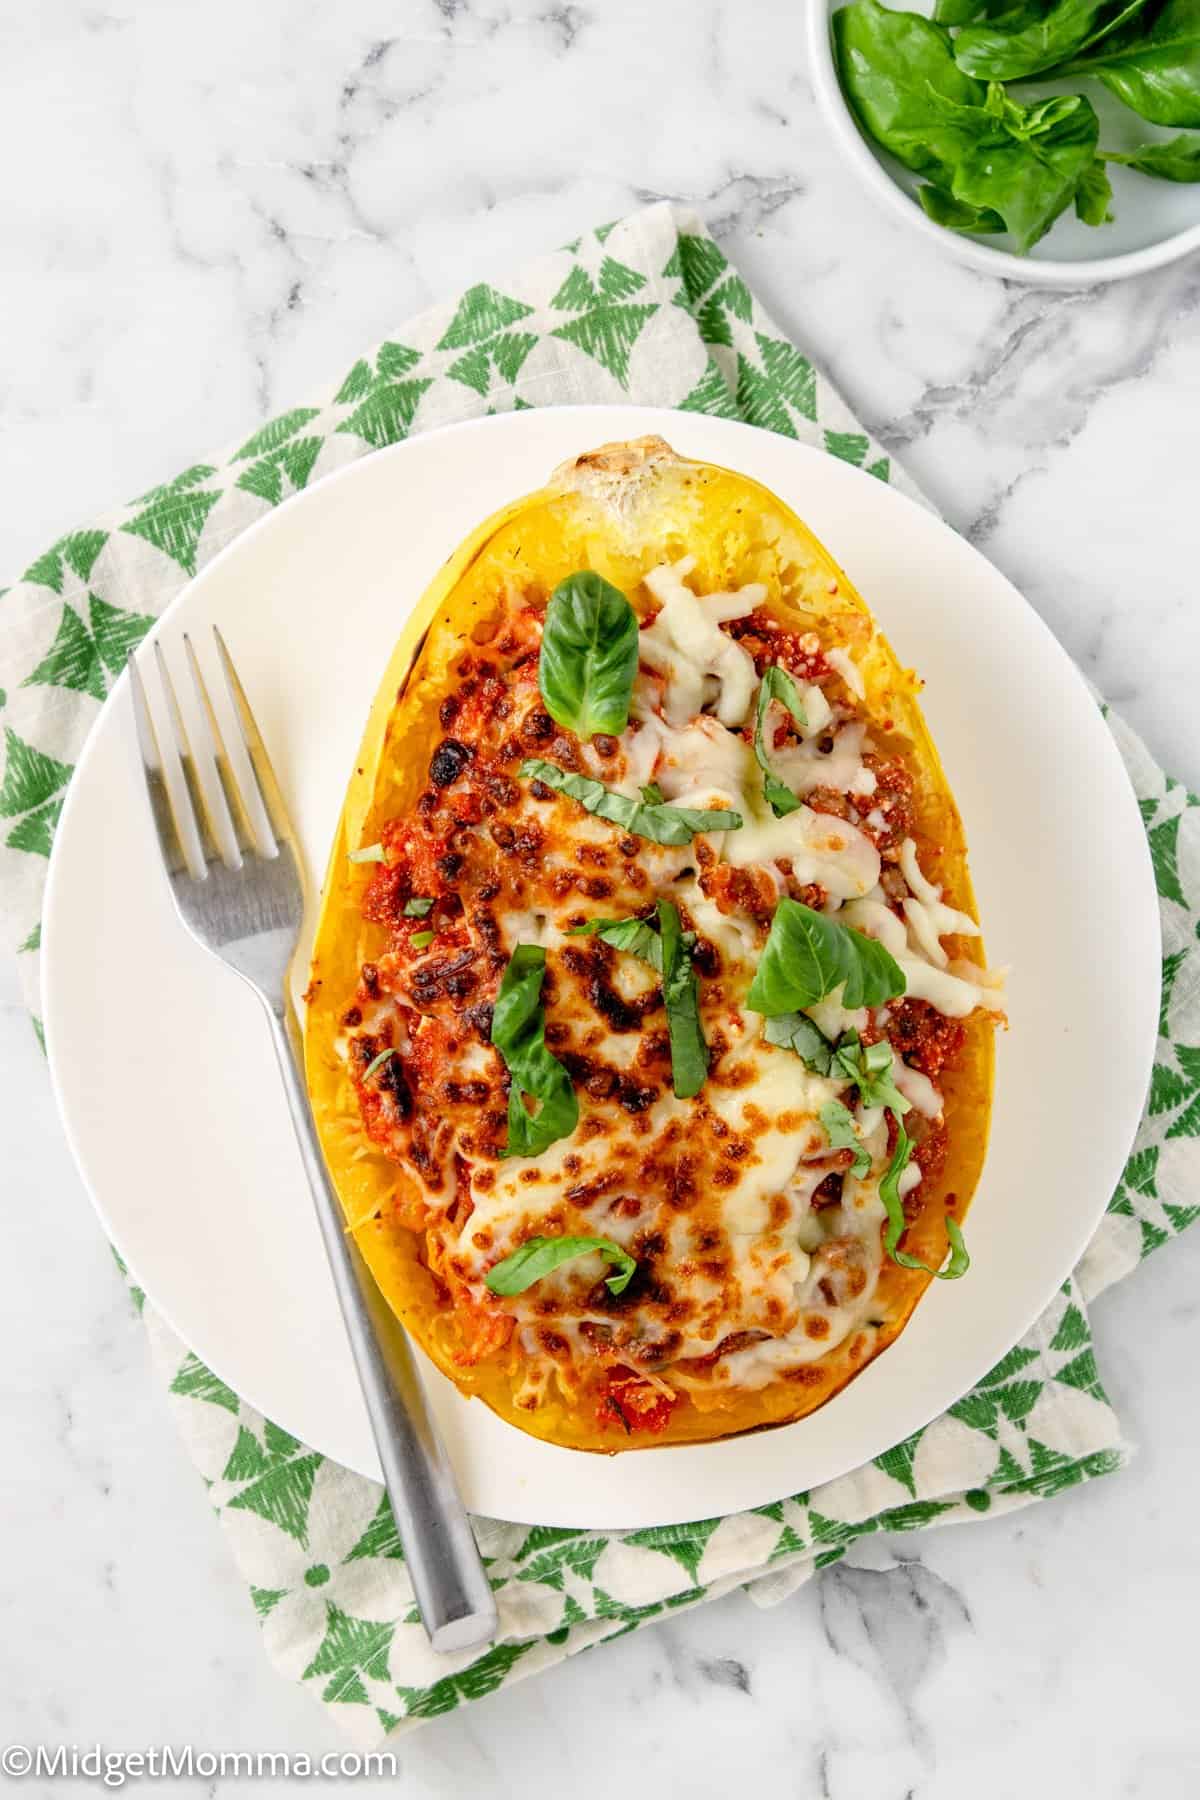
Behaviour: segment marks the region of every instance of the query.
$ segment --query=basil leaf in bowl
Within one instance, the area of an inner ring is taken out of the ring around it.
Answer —
[[[979,78],[1005,81],[1025,78],[1049,69],[1108,37],[1144,8],[1148,0],[1130,0],[1114,18],[1111,0],[1059,0],[1046,10],[1038,10],[1022,25],[1025,14],[1001,14],[993,24],[972,24],[965,27],[954,41],[954,57],[960,68]]]
[[[940,191],[941,199],[921,201],[930,215],[958,230],[991,231],[999,218],[1022,252],[1029,250],[1073,202],[1079,183],[1094,163],[1100,123],[1089,101],[1081,95],[1060,96],[1026,105],[1011,98],[997,81],[985,87],[958,65],[949,30],[916,14],[895,12],[873,0],[857,0],[832,15],[841,88],[860,123],[874,140]]]
[[[1146,30],[1144,15],[1111,37],[1098,42],[1047,72],[1056,78],[1079,75],[1094,75],[1119,101],[1150,122],[1167,127],[1200,128],[1200,0],[1168,0]]]
[[[1200,183],[1200,137],[1190,138],[1180,134],[1166,143],[1147,143],[1126,152],[1104,152],[1106,160],[1133,168],[1152,177],[1180,183]]]

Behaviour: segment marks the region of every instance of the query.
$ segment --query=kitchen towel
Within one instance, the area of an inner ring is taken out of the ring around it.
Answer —
[[[502,1639],[482,1656],[435,1658],[422,1632],[387,1499],[378,1486],[336,1465],[254,1412],[171,1333],[128,1276],[150,1336],[155,1366],[247,1583],[270,1657],[364,1743],[466,1703],[587,1647],[744,1584],[764,1604],[781,1598],[866,1535],[994,1516],[1120,1467],[1127,1453],[1095,1364],[1086,1302],[1200,1215],[1200,813],[1197,801],[1157,767],[1132,732],[1108,715],[1143,813],[1159,889],[1164,947],[1161,1033],[1147,1111],[1108,1213],[1078,1269],[1028,1335],[942,1418],[843,1479],[740,1515],[620,1534],[476,1520],[501,1617]],[[410,434],[488,412],[570,402],[643,402],[749,421],[843,458],[920,499],[911,483],[860,426],[809,359],[780,332],[694,216],[663,203],[589,234],[494,285],[480,284],[407,324],[356,362],[334,388],[262,425],[236,447],[203,459],[122,509],[59,539],[4,596],[0,616],[0,710],[6,749],[0,792],[0,899],[38,1028],[39,916],[47,859],[72,767],[130,647],[203,564],[273,506],[343,465]]]

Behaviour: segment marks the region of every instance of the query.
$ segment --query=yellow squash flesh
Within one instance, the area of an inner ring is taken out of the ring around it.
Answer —
[[[305,1035],[309,1091],[324,1150],[351,1229],[389,1303],[431,1358],[467,1394],[477,1396],[522,1430],[570,1447],[608,1451],[630,1446],[554,1396],[532,1413],[514,1404],[520,1361],[512,1346],[465,1369],[453,1359],[458,1342],[453,1316],[439,1308],[432,1279],[418,1258],[423,1239],[402,1222],[413,1179],[372,1145],[361,1128],[356,1093],[334,1046],[362,964],[380,952],[386,934],[360,917],[361,898],[373,870],[348,861],[348,850],[376,839],[383,823],[409,813],[426,784],[430,753],[442,735],[437,712],[464,648],[487,641],[510,596],[531,591],[546,599],[560,580],[579,568],[594,569],[645,609],[637,591],[645,570],[690,554],[697,559],[691,583],[700,594],[765,583],[768,609],[789,626],[850,649],[863,673],[873,736],[883,751],[905,751],[917,778],[913,799],[914,831],[927,877],[943,886],[946,903],[975,915],[961,822],[917,703],[918,680],[902,668],[846,576],[798,518],[762,486],[729,470],[679,459],[660,439],[606,447],[559,469],[545,488],[488,519],[447,563],[413,613],[396,647],[369,716],[326,875],[309,989]],[[932,1265],[944,1258],[946,1201],[961,1221],[978,1179],[986,1145],[992,1074],[992,1021],[978,1012],[968,1019],[966,1049],[942,1081],[949,1149],[942,1173],[922,1185],[923,1206],[905,1247]],[[679,1404],[664,1435],[632,1440],[636,1448],[713,1438],[794,1419],[823,1403],[865,1365],[866,1351],[857,1333],[825,1357],[760,1390]],[[872,1357],[898,1335],[931,1277],[886,1261],[876,1291],[876,1309],[885,1326],[873,1335]],[[957,953],[983,966],[982,940],[963,938]]]

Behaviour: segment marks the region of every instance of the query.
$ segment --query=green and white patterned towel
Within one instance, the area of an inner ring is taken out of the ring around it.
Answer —
[[[476,1521],[500,1609],[503,1639],[484,1656],[455,1663],[431,1655],[420,1624],[386,1498],[378,1487],[308,1449],[245,1405],[144,1306],[156,1366],[249,1588],[272,1661],[313,1693],[362,1741],[449,1710],[586,1647],[745,1583],[765,1603],[780,1598],[864,1536],[1005,1512],[1120,1467],[1128,1454],[1097,1374],[1085,1302],[1200,1215],[1200,813],[1197,800],[1155,766],[1136,737],[1109,717],[1145,818],[1161,899],[1164,960],[1161,1035],[1147,1113],[1109,1212],[1075,1275],[1026,1338],[943,1417],[862,1469],[824,1487],[739,1516],[622,1534]],[[37,1025],[39,916],[47,856],[72,766],[126,654],[188,579],[232,538],[282,500],[348,462],[415,432],[491,411],[568,402],[647,402],[745,420],[823,449],[915,493],[803,354],[776,327],[694,217],[663,204],[588,235],[492,287],[483,283],[406,325],[349,369],[341,383],[48,550],[5,595],[0,618],[0,704],[6,751],[0,794],[0,893]]]

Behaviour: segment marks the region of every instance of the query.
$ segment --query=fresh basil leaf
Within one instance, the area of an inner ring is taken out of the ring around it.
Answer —
[[[852,1173],[860,1178],[869,1172],[871,1165],[871,1157],[858,1134],[853,1116],[841,1102],[832,1100],[821,1106],[819,1118],[833,1149],[847,1149],[853,1152]]]
[[[993,210],[1002,215],[1020,253],[1028,252],[1072,202],[1079,183],[1094,162],[1100,122],[1088,99],[1078,95],[1064,96],[1025,107],[1011,100],[997,84],[992,84],[985,109],[993,122],[991,133],[982,132],[974,147],[964,155],[954,176],[953,193],[957,198],[979,208]]]
[[[980,14],[984,9],[983,0],[936,0],[932,15],[936,23],[948,27],[965,25]]]
[[[754,733],[754,755],[764,775],[764,795],[777,817],[786,816],[801,806],[802,802],[773,771],[764,739],[764,729],[770,705],[774,701],[786,707],[797,725],[803,727],[808,720],[793,677],[779,665],[770,665],[764,672],[760,684],[756,709]]]
[[[435,935],[434,930],[424,930],[413,934],[410,940],[410,944],[413,949],[421,949],[433,942]]]
[[[779,901],[746,1003],[754,1011],[769,1016],[803,1010],[844,986],[842,1005],[849,1009],[879,1005],[904,992],[906,984],[903,971],[883,945],[855,929],[842,925],[796,901],[786,898]]]
[[[1103,152],[1107,160],[1133,168],[1149,176],[1181,183],[1192,183],[1200,181],[1200,139],[1180,135],[1166,142],[1145,144],[1127,152]]]
[[[953,27],[967,24],[981,16],[1003,23],[1004,29],[1022,29],[1032,19],[1047,11],[1055,0],[997,0],[936,0],[933,13],[934,20],[943,26]]]
[[[1111,0],[1057,0],[1055,4],[1026,21],[1016,17],[1010,26],[1003,15],[990,25],[968,24],[954,42],[954,55],[958,66],[977,78],[1006,81],[1025,78],[1059,64],[1115,32],[1144,8],[1148,0],[1128,0],[1114,17]]]
[[[397,1053],[394,1048],[389,1047],[381,1051],[371,1060],[363,1071],[360,1079],[364,1084],[374,1072],[386,1061]]]
[[[1007,228],[1003,219],[997,212],[972,206],[931,185],[923,184],[917,190],[917,199],[924,211],[934,222],[953,230],[978,235],[1001,233]]]
[[[834,12],[832,20],[835,55],[841,84],[850,106],[863,130],[910,168],[948,189],[960,161],[979,136],[978,121],[969,116],[961,122],[937,108],[939,98],[971,110],[982,105],[985,89],[959,68],[952,55],[950,35],[943,27],[913,13],[889,10],[874,0],[859,0]]]
[[[1083,73],[1096,76],[1113,95],[1145,119],[1167,127],[1200,127],[1200,0],[1168,0],[1146,31],[1141,19],[1052,69],[1054,79]]]
[[[426,918],[435,904],[434,897],[414,896],[407,901],[403,908],[403,916],[413,918]]]
[[[379,842],[348,853],[348,860],[352,863],[358,864],[369,863],[382,863],[385,859],[384,847]]]
[[[816,1073],[827,1076],[832,1070],[833,1047],[811,1018],[801,1011],[790,1011],[767,1018],[764,1030],[764,1039],[770,1044],[791,1049]]]
[[[982,229],[992,213],[1001,218],[1020,252],[1028,251],[1072,201],[1080,178],[1094,160],[1099,125],[1090,103],[1080,95],[1061,96],[1026,107],[1012,100],[996,82],[987,90],[957,65],[946,28],[911,13],[892,12],[874,0],[859,0],[833,14],[835,48],[842,87],[863,131],[968,212],[955,211],[954,228]],[[921,203],[930,214],[951,212],[947,202],[925,197]]]
[[[970,1261],[960,1227],[954,1218],[947,1215],[945,1223],[950,1249],[949,1261],[942,1268],[932,1268],[898,1246],[907,1224],[899,1191],[900,1178],[911,1157],[912,1143],[902,1125],[898,1125],[898,1134],[891,1161],[879,1185],[879,1194],[888,1216],[883,1245],[888,1256],[901,1267],[924,1271],[944,1280],[958,1279],[968,1270]]]
[[[545,970],[545,951],[537,945],[518,944],[504,973],[494,1005],[491,1040],[507,1066],[511,1080],[508,1110],[508,1135],[502,1156],[537,1156],[559,1138],[571,1135],[578,1123],[578,1102],[567,1070],[544,1045],[545,1015],[540,999]],[[539,1104],[532,1116],[523,1104],[526,1093]]]
[[[592,1252],[598,1252],[617,1265],[617,1272],[606,1278],[606,1285],[615,1296],[624,1291],[637,1268],[637,1260],[611,1240],[601,1237],[574,1236],[554,1237],[532,1237],[490,1270],[486,1278],[486,1286],[495,1294],[509,1296],[522,1292],[562,1264]]]
[[[884,1039],[864,1048],[857,1032],[846,1032],[839,1041],[834,1055],[832,1072],[852,1082],[858,1087],[861,1101],[866,1106],[882,1106],[892,1111],[898,1120],[910,1110],[911,1104],[896,1087],[894,1079],[895,1057],[890,1045]]]
[[[664,803],[665,797],[657,783],[650,783],[642,786],[640,790],[643,802],[654,805],[660,805]]]
[[[1074,203],[1077,216],[1085,223],[1092,226],[1099,226],[1111,220],[1112,188],[1106,172],[1104,162],[1098,158],[1082,174],[1076,190]]]
[[[518,771],[520,777],[540,780],[546,785],[575,799],[590,812],[651,841],[672,845],[687,844],[697,833],[738,829],[743,823],[741,816],[733,811],[678,808],[667,804],[636,802],[607,788],[592,778],[566,771],[557,765],[538,758],[531,758],[523,762]]]
[[[636,918],[610,919],[597,918],[570,928],[569,935],[596,935],[616,949],[636,955],[651,965],[658,973],[662,973],[662,943],[658,932],[648,921]]]
[[[568,576],[556,586],[547,606],[538,665],[539,691],[553,719],[586,739],[596,732],[619,736],[628,723],[629,708],[638,665],[639,629],[637,617],[626,596],[594,571],[582,570]]]
[[[688,934],[683,933],[678,909],[670,902],[660,899],[657,904],[661,941],[661,958],[664,1002],[667,1015],[672,1067],[673,1090],[677,1097],[690,1098],[699,1092],[707,1078],[709,1055],[699,1016],[698,983],[692,964]]]

